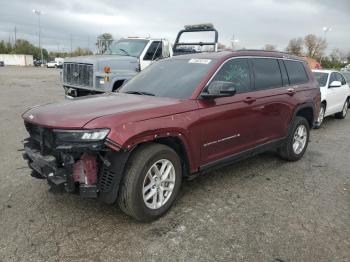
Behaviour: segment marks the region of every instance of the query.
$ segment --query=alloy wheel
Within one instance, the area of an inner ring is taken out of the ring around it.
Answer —
[[[143,182],[143,199],[146,206],[151,209],[158,209],[165,205],[170,198],[174,189],[176,176],[174,166],[171,161],[166,159],[162,159],[157,161],[151,166],[146,175]]]
[[[345,117],[346,117],[348,109],[348,101],[345,102],[342,112],[344,118]]]
[[[294,134],[293,143],[293,149],[294,153],[298,155],[304,150],[307,140],[308,133],[307,132],[307,128],[303,125],[299,125],[296,129]]]

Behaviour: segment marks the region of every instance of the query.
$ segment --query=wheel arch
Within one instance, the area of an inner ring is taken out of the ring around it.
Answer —
[[[165,145],[171,148],[178,154],[180,159],[181,159],[183,168],[183,175],[187,176],[190,172],[190,158],[188,152],[188,148],[185,141],[184,140],[183,135],[179,134],[177,135],[169,135],[165,136],[157,135],[154,136],[154,139],[145,139],[133,145],[131,149],[131,153],[140,147],[145,145],[147,144],[156,143]]]
[[[298,106],[295,111],[294,114],[292,121],[296,116],[300,116],[305,118],[308,122],[311,129],[312,128],[314,124],[315,119],[315,115],[314,108],[312,104],[303,104],[305,105]]]

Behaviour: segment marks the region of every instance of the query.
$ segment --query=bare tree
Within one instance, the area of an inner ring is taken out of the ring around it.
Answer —
[[[342,55],[339,49],[338,48],[334,48],[331,53],[330,56],[331,60],[333,61],[340,62],[342,58]]]
[[[275,45],[270,44],[266,44],[263,49],[269,51],[276,51],[277,50]]]
[[[303,52],[303,42],[304,42],[302,38],[294,38],[290,40],[288,46],[286,48],[286,52],[299,56],[302,56]]]
[[[310,34],[306,36],[305,35],[304,41],[307,53],[308,56],[314,58],[321,58],[324,54],[325,49],[327,48],[327,44],[325,39],[321,37],[317,37],[316,35]]]

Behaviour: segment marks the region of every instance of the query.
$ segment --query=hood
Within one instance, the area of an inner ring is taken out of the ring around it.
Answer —
[[[85,97],[73,100],[66,100],[63,102],[48,104],[34,107],[23,114],[22,116],[25,121],[49,128],[78,129],[82,128],[89,122],[97,118],[112,115],[122,116],[128,115],[127,119],[122,121],[135,121],[148,119],[176,113],[184,109],[180,105],[183,101],[175,99],[160,97],[155,97],[118,93],[112,94],[108,94],[95,96]],[[121,116],[119,120],[124,119]]]
[[[93,64],[98,71],[103,71],[104,66],[109,66],[111,69],[111,71],[115,70],[128,69],[133,69],[138,68],[139,61],[138,58],[130,56],[114,55],[94,55],[90,56],[83,56],[68,58],[64,60],[64,62],[73,63],[82,63]]]

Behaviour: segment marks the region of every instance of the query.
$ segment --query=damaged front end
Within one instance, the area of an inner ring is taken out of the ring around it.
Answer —
[[[37,178],[46,179],[52,188],[71,192],[78,192],[83,197],[94,198],[98,198],[108,203],[112,203],[117,199],[118,190],[125,164],[128,158],[129,152],[121,150],[117,145],[106,139],[109,129],[85,130],[68,130],[44,128],[34,124],[26,122],[25,125],[30,137],[25,140],[23,158],[27,160],[29,166],[32,170],[32,176]]]

